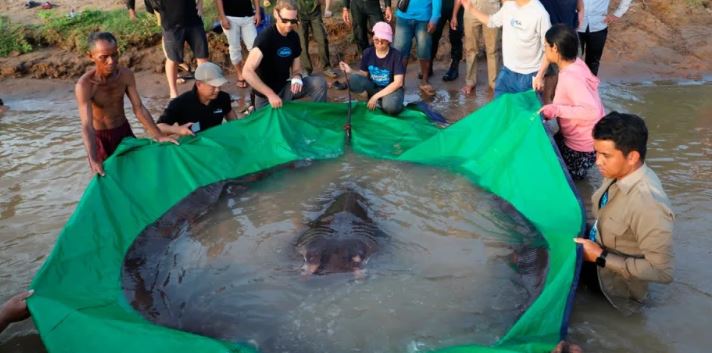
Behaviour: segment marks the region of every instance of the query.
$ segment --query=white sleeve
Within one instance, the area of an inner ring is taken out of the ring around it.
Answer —
[[[544,48],[546,41],[545,36],[547,31],[551,28],[551,24],[549,16],[547,12],[544,12],[544,14],[541,19],[540,22],[539,27],[542,44],[542,48]]]
[[[505,10],[505,6],[507,5],[503,5],[497,12],[489,16],[489,21],[487,25],[487,26],[491,28],[495,28],[502,27],[503,25],[503,13]]]
[[[627,12],[632,2],[632,0],[621,0],[618,7],[617,8],[614,12],[613,15],[620,18],[621,17]]]

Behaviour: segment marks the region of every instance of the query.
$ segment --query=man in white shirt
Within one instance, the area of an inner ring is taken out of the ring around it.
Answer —
[[[610,15],[609,10],[610,0],[584,0],[584,13],[583,20],[578,29],[581,47],[584,54],[585,62],[593,74],[597,76],[601,57],[607,36],[608,30],[607,26],[617,20],[625,14],[631,5],[632,0],[621,0],[616,10]]]
[[[539,91],[543,86],[543,78],[549,64],[544,54],[545,34],[551,26],[549,16],[542,4],[537,0],[525,0],[505,1],[499,11],[491,15],[486,14],[475,8],[469,0],[461,0],[462,6],[481,22],[491,28],[502,27],[502,57],[504,66],[500,72],[495,83],[495,98],[505,93],[515,93],[527,91],[533,87]]]

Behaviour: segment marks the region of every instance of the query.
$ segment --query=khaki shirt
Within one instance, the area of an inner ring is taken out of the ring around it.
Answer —
[[[602,291],[608,300],[616,307],[624,312],[637,311],[637,306],[647,295],[647,282],[655,282],[668,283],[672,281],[673,266],[672,251],[672,235],[674,215],[667,197],[656,174],[645,163],[639,169],[619,180],[605,179],[602,185],[592,196],[593,214],[597,218],[598,234],[597,242],[609,251],[605,268],[598,268],[598,275]],[[599,210],[599,200],[608,188],[608,203]]]

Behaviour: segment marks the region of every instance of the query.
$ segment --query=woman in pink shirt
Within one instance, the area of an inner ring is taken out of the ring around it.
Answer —
[[[545,54],[550,63],[555,63],[559,67],[558,82],[555,90],[553,102],[542,107],[541,112],[546,119],[557,118],[561,130],[555,137],[562,157],[573,179],[580,180],[586,176],[587,172],[595,163],[592,132],[594,126],[604,115],[604,109],[598,91],[599,79],[593,75],[584,62],[577,58],[578,48],[578,36],[574,30],[563,24],[559,24],[551,27],[545,34]]]

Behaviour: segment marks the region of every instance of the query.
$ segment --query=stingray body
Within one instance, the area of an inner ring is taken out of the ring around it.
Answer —
[[[300,235],[296,242],[297,252],[303,256],[305,261],[304,272],[310,274],[319,274],[360,271],[367,261],[370,255],[377,250],[378,244],[376,240],[378,229],[369,217],[364,205],[366,204],[364,198],[358,193],[351,191],[346,191],[338,196],[326,211],[315,220],[310,223],[308,229]]]

